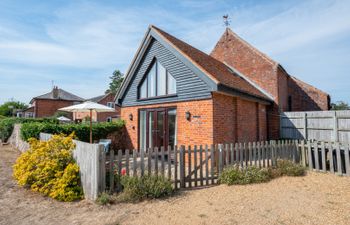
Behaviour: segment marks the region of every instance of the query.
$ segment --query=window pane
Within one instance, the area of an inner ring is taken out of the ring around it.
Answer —
[[[146,98],[147,96],[147,79],[145,79],[142,84],[139,91],[140,91],[140,98]]]
[[[146,149],[146,111],[140,111],[140,148],[142,149]]]
[[[176,81],[173,76],[169,73],[168,74],[168,94],[175,94],[176,92]]]
[[[168,128],[169,138],[169,142],[168,144],[173,147],[176,145],[176,132],[177,134],[176,127],[176,109],[173,109],[168,111]]]
[[[166,95],[166,70],[158,61],[157,63],[157,81],[157,94],[158,96],[162,95]]]
[[[148,97],[152,97],[156,96],[156,77],[155,64],[154,64],[149,72],[147,77],[148,81]]]
[[[149,131],[148,129],[149,137],[148,135],[149,141],[149,146],[147,146],[152,148],[154,147],[153,144],[153,137],[154,123],[153,118],[154,120],[153,116],[153,112],[149,112]]]

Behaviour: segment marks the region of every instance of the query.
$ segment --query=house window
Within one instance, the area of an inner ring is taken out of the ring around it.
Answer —
[[[112,122],[112,117],[108,117],[107,120],[107,122]]]
[[[111,108],[115,108],[114,102],[107,102],[107,106]]]
[[[26,112],[25,114],[25,118],[33,118],[34,116],[33,112]]]
[[[139,92],[139,98],[142,99],[155,97],[160,96],[166,96],[176,94],[176,81],[172,75],[171,75],[167,69],[156,60],[155,60],[152,65],[148,72],[142,81],[142,82],[139,87],[138,94]]]

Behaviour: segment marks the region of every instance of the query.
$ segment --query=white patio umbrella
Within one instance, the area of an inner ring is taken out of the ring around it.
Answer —
[[[72,120],[64,116],[61,116],[56,119],[63,122],[68,122]]]
[[[72,112],[89,112],[90,114],[90,143],[92,143],[92,111],[101,112],[115,112],[115,109],[113,108],[108,107],[104,105],[89,101],[87,101],[80,104],[70,106],[58,109],[61,111]]]

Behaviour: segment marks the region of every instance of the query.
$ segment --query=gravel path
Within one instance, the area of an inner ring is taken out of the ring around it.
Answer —
[[[350,224],[350,178],[337,176],[329,174],[311,173],[304,177],[285,177],[274,180],[268,183],[244,186],[233,186],[229,187],[222,185],[209,188],[182,192],[175,197],[161,200],[147,201],[136,204],[120,204],[109,206],[99,206],[88,201],[69,203],[58,202],[17,186],[11,177],[12,171],[11,167],[19,153],[8,146],[2,146],[0,150],[0,224],[29,224],[33,225],[40,224],[150,224],[154,225],[177,224],[340,224]]]

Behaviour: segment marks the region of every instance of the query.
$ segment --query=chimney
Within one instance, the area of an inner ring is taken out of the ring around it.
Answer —
[[[57,99],[59,94],[58,87],[56,86],[55,85],[52,91],[53,97],[55,99]]]

